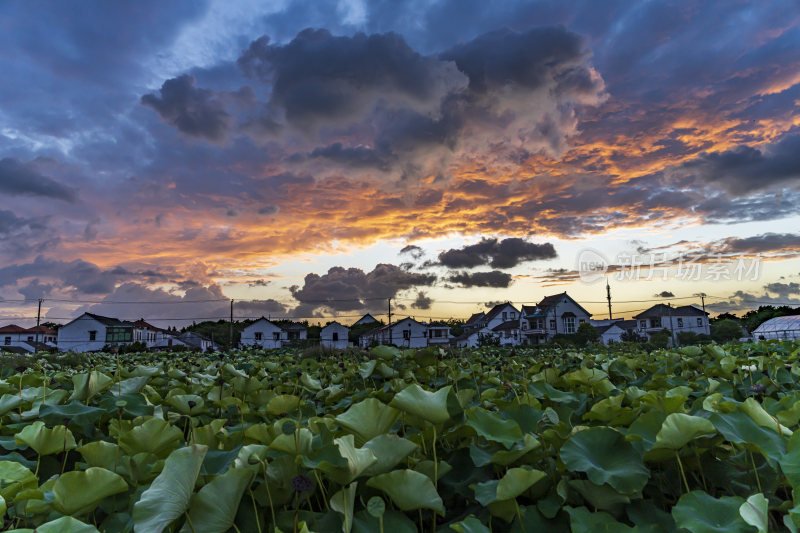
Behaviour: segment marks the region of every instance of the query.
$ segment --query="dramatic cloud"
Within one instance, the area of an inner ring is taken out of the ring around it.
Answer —
[[[426,291],[419,291],[415,300],[411,305],[411,307],[424,310],[430,309],[433,302],[432,298],[428,297]]]
[[[395,297],[399,291],[421,286],[430,286],[436,281],[436,277],[428,274],[412,273],[390,264],[379,264],[370,272],[366,273],[360,268],[331,267],[325,275],[311,274],[305,275],[303,287],[291,287],[292,296],[309,311],[323,306],[336,311],[372,308],[384,308],[387,299]]]
[[[768,283],[764,288],[766,292],[778,295],[779,298],[787,298],[793,295],[800,295],[800,283],[794,282],[784,283],[780,282]]]
[[[800,142],[800,134],[792,133],[784,136],[777,141],[764,147],[740,146],[728,151],[703,154],[681,166],[684,173],[701,183],[719,185],[736,194],[742,194],[775,186],[785,185],[796,188],[800,181]]]
[[[654,295],[655,297],[666,298],[671,298],[675,297],[675,294],[670,291],[663,291]]]
[[[181,132],[191,136],[199,137],[214,141],[218,141],[224,138],[230,125],[230,118],[222,101],[216,97],[213,91],[195,88],[195,79],[191,76],[185,74],[176,78],[165,81],[160,90],[160,96],[153,94],[142,95],[141,103],[154,109],[166,123],[176,126]]]
[[[797,255],[797,250],[800,250],[800,234],[794,234],[786,233],[782,234],[776,233],[768,233],[750,237],[740,238],[730,237],[714,244],[721,253],[736,254],[757,254],[761,253],[768,254],[783,253],[787,252],[793,255]]]
[[[72,202],[77,198],[75,190],[39,173],[32,163],[23,164],[19,160],[12,158],[2,158],[0,162],[0,192],[10,195],[24,195],[45,197],[57,200]]]
[[[500,240],[494,238],[482,240],[478,243],[458,249],[450,249],[439,254],[439,262],[444,266],[450,268],[472,268],[487,265],[492,267],[505,269],[514,267],[522,262],[555,258],[557,254],[553,245],[549,243],[539,244],[532,243],[520,238],[513,237]]]
[[[485,272],[457,272],[450,275],[446,280],[458,284],[463,287],[483,287],[506,288],[511,284],[513,280],[511,275],[507,273],[497,270]]]
[[[412,258],[417,259],[422,258],[425,254],[424,250],[420,247],[416,245],[406,245],[400,250],[399,254],[409,254]]]

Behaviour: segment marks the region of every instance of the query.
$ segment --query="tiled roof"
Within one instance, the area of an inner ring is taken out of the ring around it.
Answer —
[[[506,302],[501,304],[495,305],[486,315],[483,319],[483,321],[488,322],[495,318],[501,312],[503,308],[509,306],[513,307],[510,302]]]
[[[466,321],[465,325],[468,324],[472,324],[478,321],[486,315],[482,312],[478,312],[470,316],[470,318]]]
[[[508,330],[519,329],[520,324],[518,320],[510,320],[505,322],[504,322],[493,328],[492,327],[493,331],[499,331]]]
[[[657,304],[637,315],[634,316],[635,319],[668,316],[704,316],[709,314],[698,308],[691,305],[680,306],[674,308],[664,304]]]
[[[14,333],[12,334],[21,333],[26,333],[30,330],[21,327],[14,324],[10,324],[6,326],[0,327],[0,333]]]

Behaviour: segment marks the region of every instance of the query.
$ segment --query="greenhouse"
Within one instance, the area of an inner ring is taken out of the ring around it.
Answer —
[[[755,340],[770,339],[800,339],[800,315],[792,315],[773,318],[766,321],[753,331],[753,337]]]

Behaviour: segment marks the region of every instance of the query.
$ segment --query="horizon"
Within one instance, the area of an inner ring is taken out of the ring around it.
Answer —
[[[703,306],[712,316],[770,305],[800,307],[800,13],[792,1],[751,4],[517,1],[490,3],[443,0],[410,4],[343,0],[317,2],[96,2],[78,9],[66,2],[43,7],[16,0],[0,4],[3,83],[0,87],[0,250],[0,324],[34,325],[38,301],[43,300],[41,321],[65,322],[83,312],[160,323],[203,317],[227,320],[229,301],[234,300],[234,317],[276,316],[313,322],[385,315],[389,297],[397,315],[434,319],[467,317],[493,303],[536,304],[547,295],[566,292],[597,318],[607,317],[606,284],[611,284],[613,315],[627,318],[659,302]]]

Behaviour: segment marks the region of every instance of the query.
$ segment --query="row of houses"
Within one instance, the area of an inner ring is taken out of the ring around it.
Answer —
[[[444,322],[421,322],[409,317],[384,325],[367,313],[352,326],[376,325],[358,337],[358,344],[363,347],[391,344],[407,348],[450,345],[461,347],[475,347],[488,341],[510,346],[544,344],[558,335],[575,334],[583,323],[591,324],[599,334],[600,341],[607,345],[634,336],[647,339],[666,328],[672,335],[673,344],[679,332],[710,334],[708,313],[692,305],[676,307],[661,304],[655,305],[628,320],[620,319],[594,320],[589,312],[565,292],[545,297],[537,305],[522,305],[519,309],[509,302],[493,306],[489,311],[474,314],[465,322],[462,335],[453,336],[449,325]],[[178,333],[154,326],[143,320],[125,321],[86,312],[56,330],[42,326],[27,329],[12,324],[0,328],[1,350],[31,353],[40,350],[55,350],[80,352],[101,350],[107,346],[141,343],[149,349],[169,348],[179,346],[206,351],[220,348],[213,340],[195,332]],[[306,326],[297,322],[277,321],[262,317],[242,329],[240,347],[276,348],[308,340]],[[335,321],[321,328],[319,345],[332,349],[342,349],[350,346],[350,328]]]

